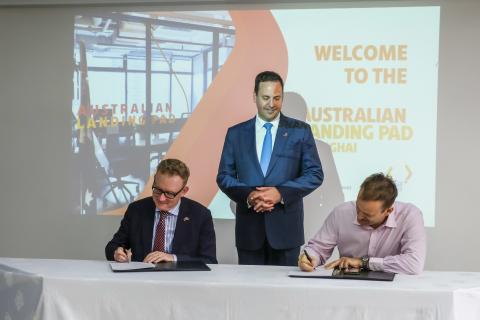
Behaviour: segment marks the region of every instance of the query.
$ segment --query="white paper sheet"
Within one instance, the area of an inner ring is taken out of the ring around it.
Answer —
[[[333,271],[334,270],[330,269],[328,270],[322,267],[319,267],[314,270],[315,271],[310,272],[298,271],[292,271],[288,272],[288,276],[293,277],[312,277],[327,276],[331,276]]]
[[[114,271],[125,271],[134,270],[149,269],[153,269],[156,265],[152,263],[136,262],[128,262],[123,263],[119,262],[110,262],[110,266],[113,272]]]

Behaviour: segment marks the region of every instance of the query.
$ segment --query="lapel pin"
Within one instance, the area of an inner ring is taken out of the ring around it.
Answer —
[[[189,221],[190,221],[190,218],[188,217],[184,217],[183,220],[184,222]]]
[[[283,137],[287,137],[288,136],[288,132],[285,132],[283,135]]]

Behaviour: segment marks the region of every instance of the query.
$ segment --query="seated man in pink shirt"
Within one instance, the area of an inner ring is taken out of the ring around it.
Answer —
[[[340,258],[325,265],[326,269],[338,268],[343,269],[360,268],[364,270],[382,271],[394,273],[409,274],[418,274],[423,270],[426,252],[426,235],[421,211],[412,204],[395,201],[398,193],[396,186],[391,178],[380,173],[371,175],[362,183],[356,201],[346,202],[336,207],[327,218],[322,227],[307,244],[299,258],[298,265],[302,271],[313,271],[315,267],[325,264],[335,247],[338,247]]]

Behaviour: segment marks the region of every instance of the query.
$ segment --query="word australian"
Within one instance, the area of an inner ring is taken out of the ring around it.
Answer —
[[[145,103],[138,104],[134,103],[130,105],[124,104],[112,104],[92,105],[88,106],[84,105],[80,105],[78,112],[78,116],[91,116],[95,115],[102,116],[109,116],[117,114],[147,114],[147,107]],[[172,113],[172,105],[168,103],[157,103],[155,106],[151,103],[151,109],[153,113]]]

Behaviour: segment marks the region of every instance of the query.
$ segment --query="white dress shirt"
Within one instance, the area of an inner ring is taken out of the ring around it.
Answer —
[[[260,161],[263,144],[264,139],[266,132],[266,128],[262,126],[267,122],[262,119],[257,115],[256,114],[255,128],[256,146],[257,158],[260,164]],[[276,134],[278,129],[280,116],[280,112],[275,119],[270,122],[272,125],[271,131],[272,137],[272,151],[275,142]]]

